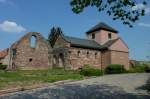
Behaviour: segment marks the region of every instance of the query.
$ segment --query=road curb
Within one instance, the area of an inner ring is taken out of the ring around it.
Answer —
[[[7,95],[15,93],[29,90],[41,88],[50,87],[56,86],[63,85],[67,83],[74,82],[73,80],[62,80],[64,81],[59,81],[52,83],[41,84],[37,84],[29,86],[21,87],[13,88],[4,90],[0,90],[0,97],[3,96],[7,96]]]

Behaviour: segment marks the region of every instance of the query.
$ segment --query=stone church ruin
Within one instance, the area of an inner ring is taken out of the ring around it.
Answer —
[[[128,53],[129,55],[128,47],[124,42],[118,35],[118,31],[108,25],[104,23],[99,23],[88,31],[87,30],[86,35],[87,39],[83,39],[74,37],[67,36],[64,34],[62,32],[59,28],[57,29],[53,28],[51,33],[49,37],[49,39],[45,39],[40,33],[34,32],[30,32],[26,34],[19,40],[12,44],[10,48],[7,49],[0,52],[0,62],[8,65],[8,69],[17,70],[15,69],[28,70],[39,69],[58,68],[62,68],[75,70],[80,68],[84,65],[87,64],[103,69],[108,65],[111,64],[119,64],[123,65],[127,69],[129,68],[129,64]]]

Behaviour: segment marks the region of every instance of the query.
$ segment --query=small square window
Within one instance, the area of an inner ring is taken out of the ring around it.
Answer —
[[[95,34],[92,34],[92,39],[95,39]]]

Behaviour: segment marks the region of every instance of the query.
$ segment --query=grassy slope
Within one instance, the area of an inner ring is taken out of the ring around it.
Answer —
[[[78,72],[72,71],[66,71],[59,69],[55,69],[51,70],[39,70],[33,71],[35,70],[25,71],[20,71],[8,72],[0,71],[0,90],[6,88],[10,88],[20,86],[26,86],[34,84],[43,83],[49,83],[62,80],[67,80],[69,79],[74,80],[78,80],[83,79],[83,75],[82,77]]]

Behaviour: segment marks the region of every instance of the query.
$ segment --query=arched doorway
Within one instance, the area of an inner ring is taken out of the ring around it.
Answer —
[[[59,55],[58,62],[59,60],[59,67],[62,67],[60,68],[64,67],[64,56],[61,52]]]
[[[57,63],[57,59],[55,55],[53,57],[53,66],[56,67]]]
[[[16,70],[16,66],[15,63],[12,63],[12,70]]]

